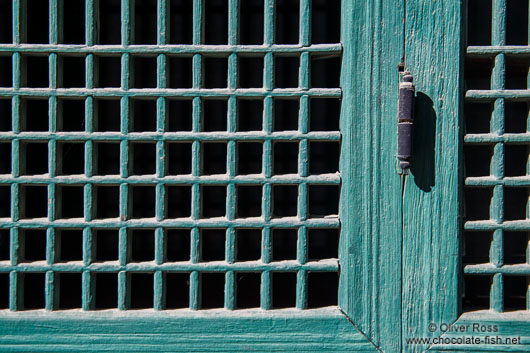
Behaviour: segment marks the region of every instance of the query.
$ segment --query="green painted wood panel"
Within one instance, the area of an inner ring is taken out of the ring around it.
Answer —
[[[343,33],[344,43],[343,78],[342,83],[344,90],[343,116],[351,116],[351,120],[342,119],[343,149],[341,164],[343,179],[342,217],[343,236],[341,240],[340,255],[342,274],[339,305],[357,327],[380,349],[386,352],[399,352],[401,348],[401,219],[401,181],[396,172],[396,142],[397,96],[399,80],[397,66],[403,56],[403,2],[359,1],[349,1],[349,6],[343,13],[344,29]]]
[[[413,165],[404,187],[403,200],[403,245],[402,284],[403,352],[420,352],[428,349],[428,345],[407,345],[405,339],[412,337],[431,337],[436,336],[428,330],[429,323],[451,323],[456,320],[459,308],[459,284],[460,198],[461,108],[460,80],[461,74],[461,0],[437,1],[407,1],[406,16],[406,68],[412,72],[416,87]]]
[[[238,352],[242,351],[261,352],[299,351],[304,352],[340,351],[349,352],[377,352],[374,346],[350,324],[340,311],[325,309],[319,312],[305,313],[290,310],[271,315],[258,311],[240,312],[234,315],[216,311],[199,314],[189,311],[173,313],[159,313],[155,315],[149,311],[130,314],[117,312],[83,313],[0,314],[0,345],[3,352],[26,352],[30,351],[49,352],[97,352],[109,351],[145,352],[164,351],[193,352]]]

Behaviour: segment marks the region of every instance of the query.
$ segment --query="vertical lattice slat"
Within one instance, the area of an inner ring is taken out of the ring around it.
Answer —
[[[506,11],[506,0],[494,0],[493,6],[492,31],[492,45],[505,45]],[[505,71],[506,67],[504,54],[499,54],[495,59],[492,75],[492,89],[503,89],[505,86]],[[490,302],[492,309],[499,312],[503,311],[503,287],[502,274],[496,274],[493,279]],[[503,223],[503,188],[501,185],[494,187],[491,205],[491,218],[498,223]],[[494,110],[492,120],[492,132],[501,135],[504,133],[504,99],[500,98],[495,101]],[[504,177],[504,143],[499,143],[494,146],[492,169],[494,177],[501,179]],[[492,246],[492,262],[497,265],[502,265],[502,256],[503,248],[502,246],[503,234],[502,230],[495,230]]]

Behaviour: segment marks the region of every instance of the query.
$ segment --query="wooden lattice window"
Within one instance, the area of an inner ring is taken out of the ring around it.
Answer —
[[[4,196],[2,253],[9,254],[1,266],[5,294],[2,306],[14,311],[43,308],[50,310],[80,308],[84,310],[115,309],[224,308],[230,310],[241,308],[319,307],[337,304],[338,281],[340,113],[340,1],[278,1],[273,8],[262,1],[155,1],[28,0],[2,4],[2,17],[14,25],[4,25],[4,59],[2,103],[7,106],[2,144],[5,177],[0,187]]]
[[[464,282],[463,310],[491,309],[496,312],[506,312],[518,310],[528,310],[528,227],[525,222],[528,218],[528,152],[527,124],[529,110],[527,85],[529,65],[526,49],[528,42],[528,1],[469,1],[468,10],[466,60],[465,64],[464,145],[465,178],[464,195],[465,200],[463,246]]]

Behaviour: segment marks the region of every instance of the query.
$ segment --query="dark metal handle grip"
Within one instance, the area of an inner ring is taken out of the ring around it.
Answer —
[[[411,163],[412,153],[413,119],[413,107],[415,91],[415,88],[412,82],[413,79],[410,72],[405,72],[402,81],[399,85],[398,121],[398,149],[397,158],[399,162],[399,166],[401,170],[401,174],[408,174]]]

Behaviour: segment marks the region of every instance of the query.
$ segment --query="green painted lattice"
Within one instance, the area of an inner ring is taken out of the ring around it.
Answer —
[[[465,81],[466,86],[464,116],[465,131],[464,140],[465,180],[464,186],[465,210],[463,259],[464,283],[464,312],[479,309],[490,309],[496,312],[504,312],[530,309],[530,295],[528,277],[530,273],[528,206],[529,195],[528,162],[528,120],[529,106],[528,75],[529,71],[528,54],[528,2],[503,0],[483,1],[468,1],[468,33],[466,54]]]
[[[240,0],[227,0],[227,43],[212,45],[205,43],[205,13],[209,0],[192,0],[191,44],[173,44],[169,37],[171,1],[156,0],[156,43],[140,44],[135,41],[135,0],[120,0],[121,44],[101,44],[100,1],[85,0],[85,44],[65,44],[63,3],[68,1],[49,0],[49,42],[35,44],[28,41],[26,13],[36,2],[12,0],[13,43],[0,45],[0,57],[12,66],[12,82],[0,90],[0,101],[10,115],[2,115],[2,126],[11,125],[0,132],[2,154],[4,174],[0,176],[0,190],[10,203],[0,220],[2,256],[0,266],[4,305],[13,311],[28,309],[119,309],[187,307],[194,310],[210,307],[239,308],[238,299],[244,297],[253,306],[270,309],[280,306],[305,308],[336,303],[337,290],[339,218],[338,126],[319,128],[311,109],[321,102],[339,107],[340,85],[318,84],[310,75],[322,62],[340,66],[341,43],[311,43],[312,0],[299,0],[299,43],[280,44],[275,41],[277,0],[262,1],[263,44],[239,44]],[[241,65],[247,58],[255,58],[263,78],[259,86],[241,88]],[[296,80],[293,86],[279,87],[278,70],[284,59],[294,63]],[[190,75],[190,87],[172,87],[170,71],[183,62],[179,75]],[[225,67],[226,83],[218,87],[209,80],[210,68]],[[76,65],[85,74],[81,87],[69,86],[77,69],[66,71],[66,65]],[[311,302],[312,288],[316,294],[323,286],[331,291],[332,300]],[[281,247],[293,233],[296,254],[285,254]],[[258,115],[247,116],[241,108],[244,104],[258,106]],[[34,119],[44,103],[46,127]],[[142,65],[152,66],[156,79],[140,73]],[[283,170],[278,160],[289,158],[287,142],[295,151]],[[278,128],[294,113],[295,128]],[[110,87],[115,67],[121,74],[116,87]],[[333,121],[333,110],[327,110],[319,119]],[[246,124],[245,120],[260,120],[256,128]],[[224,119],[224,128],[208,119]],[[255,151],[243,162],[242,153]],[[246,168],[256,157],[258,166]],[[320,251],[331,243],[331,252]],[[43,66],[48,78],[40,78]],[[202,296],[214,297],[206,304]],[[248,255],[257,247],[257,256]],[[279,106],[291,104],[295,110]],[[215,298],[224,298],[219,306]],[[245,288],[246,279],[253,278]]]

